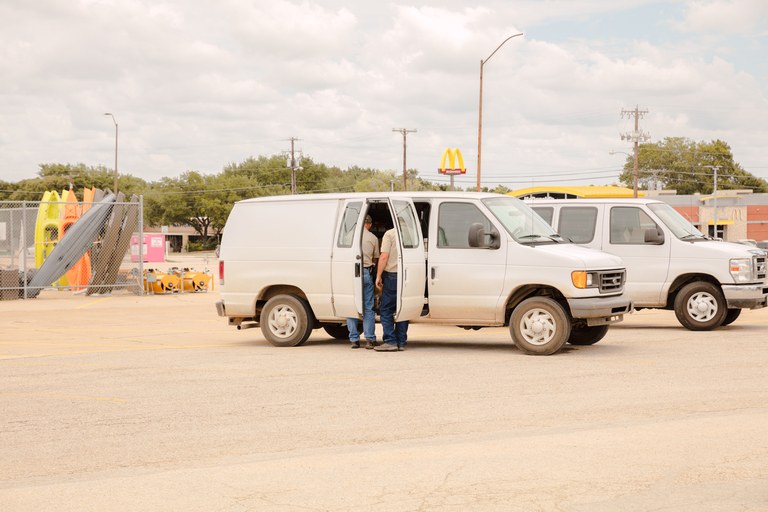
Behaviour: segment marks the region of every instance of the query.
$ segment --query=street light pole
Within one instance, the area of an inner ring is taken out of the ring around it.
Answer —
[[[117,197],[118,189],[118,124],[115,119],[114,115],[111,113],[106,113],[103,115],[112,117],[115,128],[115,152],[114,175],[114,193]]]
[[[482,130],[482,110],[483,88],[483,70],[484,64],[490,60],[490,59],[506,42],[515,37],[522,36],[524,33],[519,33],[508,37],[484,60],[480,60],[479,91],[479,106],[478,129],[478,139],[477,162],[477,180],[476,189],[479,193],[481,189],[481,152]]]

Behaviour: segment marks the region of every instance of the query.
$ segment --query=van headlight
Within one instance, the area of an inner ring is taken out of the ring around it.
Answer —
[[[594,272],[578,271],[573,271],[571,275],[572,281],[575,288],[582,289],[598,287],[599,282]]]
[[[735,258],[730,260],[729,271],[736,283],[741,283],[754,281],[753,262],[751,258]]]

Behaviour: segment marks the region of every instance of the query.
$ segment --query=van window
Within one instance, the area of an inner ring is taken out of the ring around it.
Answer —
[[[554,207],[532,206],[532,209],[550,225],[552,225],[554,211]]]
[[[337,244],[338,247],[348,248],[352,247],[355,230],[362,206],[362,202],[356,202],[348,204],[343,215],[338,237]]]
[[[645,230],[651,228],[657,228],[656,224],[642,209],[634,207],[615,207],[611,209],[610,218],[610,244],[645,244]]]
[[[481,223],[485,229],[486,233],[490,233],[492,225],[488,219],[474,204],[468,203],[456,203],[446,202],[440,204],[438,216],[438,234],[437,246],[443,248],[469,248],[469,227],[474,223]]]
[[[416,225],[416,220],[412,209],[409,202],[404,201],[393,201],[394,206],[400,230],[403,248],[412,248],[419,247],[419,241],[420,239]]]
[[[558,232],[563,236],[578,244],[590,243],[594,238],[597,214],[597,209],[594,207],[581,206],[579,207],[562,207],[559,215]]]

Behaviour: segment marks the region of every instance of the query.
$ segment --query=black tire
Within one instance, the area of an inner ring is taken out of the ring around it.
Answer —
[[[719,287],[703,280],[686,284],[675,297],[674,308],[677,319],[683,326],[692,331],[706,331],[714,329],[722,325],[727,313],[725,300]]]
[[[308,304],[301,298],[291,295],[277,295],[268,300],[261,312],[260,318],[261,330],[268,342],[275,346],[286,347],[301,345],[306,341],[311,333],[314,322],[314,317]]]
[[[554,300],[546,297],[532,297],[520,303],[511,314],[509,329],[514,343],[522,352],[532,355],[550,355],[559,352],[569,338],[571,330],[571,322],[569,316],[561,305]]]
[[[346,324],[324,324],[323,328],[325,332],[335,339],[340,340],[349,340],[349,332]]]
[[[722,326],[730,325],[732,323],[740,316],[742,310],[738,308],[734,309],[728,309],[724,320],[721,325]]]
[[[608,325],[600,325],[596,326],[585,326],[576,328],[572,328],[570,336],[568,340],[568,344],[583,346],[595,344],[605,337],[608,331]]]

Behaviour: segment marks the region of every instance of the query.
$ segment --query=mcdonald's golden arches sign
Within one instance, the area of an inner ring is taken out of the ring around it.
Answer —
[[[446,148],[442,154],[440,166],[438,169],[439,173],[451,175],[460,174],[466,174],[466,169],[464,165],[463,157],[461,151],[457,148]],[[448,164],[446,167],[446,160]]]

